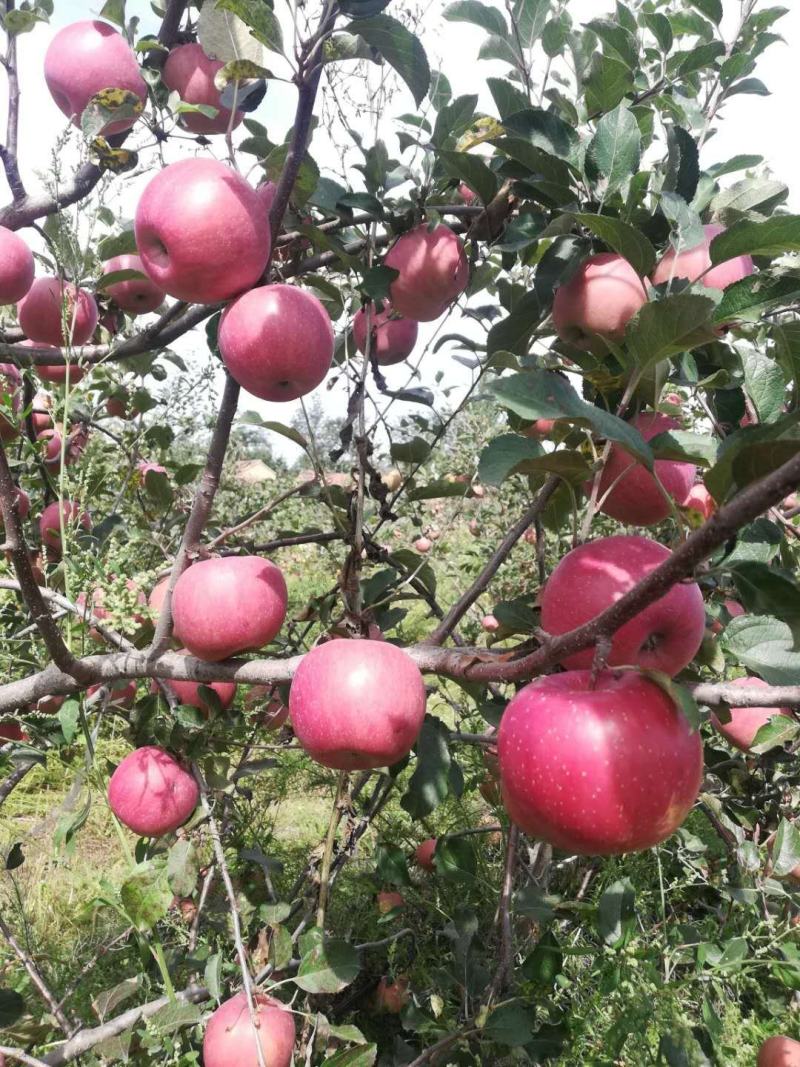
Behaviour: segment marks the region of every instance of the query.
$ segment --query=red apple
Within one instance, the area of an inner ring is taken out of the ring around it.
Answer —
[[[418,538],[413,542],[413,546],[417,552],[424,554],[428,553],[432,547],[432,541],[427,537],[423,536]]]
[[[262,993],[253,993],[258,1028],[253,1026],[245,993],[241,992],[221,1004],[212,1015],[206,1027],[203,1043],[203,1067],[260,1067],[256,1041],[260,1044],[266,1067],[291,1067],[295,1037],[295,1026],[293,1014],[278,1000]]]
[[[675,248],[670,248],[658,264],[652,278],[654,284],[661,284],[680,279],[692,282],[700,280],[705,287],[723,290],[732,284],[752,274],[755,268],[752,258],[748,255],[739,256],[718,265],[704,274],[711,264],[709,248],[712,239],[725,231],[725,227],[717,224],[703,226],[705,236],[704,241],[693,248],[676,253]]]
[[[121,822],[140,836],[160,837],[176,829],[186,822],[195,809],[199,799],[199,788],[191,773],[171,754],[158,747],[146,746],[135,750],[123,759],[112,775],[108,787],[108,802],[113,812]]]
[[[619,854],[649,848],[665,840],[681,825],[697,798],[702,778],[702,741],[665,691],[651,680],[635,672],[601,672],[593,686],[590,671],[573,671],[539,678],[522,689],[505,708],[497,737],[504,805],[511,819],[526,833],[572,853],[595,855]]]
[[[62,548],[61,535],[62,520],[65,528],[80,526],[87,531],[91,529],[92,523],[88,511],[82,510],[77,502],[68,500],[51,502],[43,511],[40,518],[39,526],[42,543],[59,552]]]
[[[588,622],[618,600],[644,577],[671,556],[670,550],[655,541],[639,536],[613,536],[586,543],[569,552],[555,568],[542,593],[542,626],[549,634],[560,635]],[[608,659],[609,666],[633,665],[659,670],[673,677],[690,662],[700,647],[705,629],[705,611],[700,587],[692,581],[675,585],[664,595],[622,626],[614,635]],[[563,658],[562,665],[571,669],[589,668],[595,651],[590,648]]]
[[[774,1036],[764,1041],[759,1050],[756,1067],[800,1067],[800,1042],[785,1036]]]
[[[522,431],[525,436],[536,439],[548,438],[552,433],[557,420],[549,419],[537,419]]]
[[[252,395],[268,401],[291,401],[309,393],[323,381],[331,365],[334,347],[334,334],[329,315],[319,300],[308,291],[292,285],[274,284],[253,289],[237,299],[223,313],[219,330],[219,348],[224,362],[233,378]]]
[[[653,475],[619,443],[613,443],[600,479],[599,492],[600,510],[618,521],[629,525],[646,526],[657,524],[670,516],[670,505],[661,492]],[[696,478],[696,468],[693,464],[668,460],[655,460],[655,474],[673,501],[681,503],[687,498]],[[680,428],[680,423],[668,416],[656,412],[637,415],[631,422],[646,442],[659,434]],[[587,491],[592,489],[589,481]]]
[[[415,861],[419,867],[429,872],[435,871],[434,855],[436,850],[438,838],[432,837],[422,842],[415,851],[414,856]]]
[[[400,272],[390,286],[390,298],[394,310],[405,318],[420,321],[431,321],[440,317],[451,303],[466,289],[469,281],[469,265],[461,239],[444,224],[438,224],[431,229],[424,223],[399,237],[384,259],[385,266]]]
[[[536,530],[534,527],[529,527],[523,535],[523,541],[530,545],[535,546],[538,540]]]
[[[703,483],[696,483],[690,490],[685,499],[681,502],[683,507],[689,509],[698,513],[703,521],[708,521],[717,509],[716,503],[709,491]]]
[[[33,256],[29,247],[14,231],[0,225],[0,306],[13,304],[23,299],[33,283],[35,268]]]
[[[197,112],[182,113],[179,117],[180,124],[190,132],[201,135],[223,134],[239,125],[244,117],[244,112],[237,111],[231,123],[232,112],[220,104],[220,90],[215,87],[214,77],[225,65],[222,61],[209,58],[199,43],[189,43],[173,48],[170,52],[162,71],[162,79],[167,88],[178,92],[182,101],[194,105],[207,105],[217,109],[217,114],[212,118]]]
[[[403,908],[405,905],[405,899],[399,892],[393,891],[382,891],[377,894],[377,905],[379,913],[383,915],[388,913],[397,908]]]
[[[106,413],[111,417],[126,420],[134,419],[139,414],[138,410],[130,406],[130,398],[126,392],[124,396],[117,394],[108,398],[105,405]]]
[[[294,676],[290,692],[290,714],[295,735],[308,754],[321,765],[344,770],[367,769],[392,765],[408,754],[417,738],[425,715],[426,693],[420,671],[407,654],[389,642],[376,640],[339,640],[316,646],[304,656]]]
[[[135,702],[137,694],[137,685],[135,680],[120,680],[111,683],[107,686],[109,693],[109,702],[122,708],[128,709],[132,707]],[[91,697],[102,688],[102,684],[98,684],[88,688],[87,695]]]
[[[744,607],[737,601],[732,599],[725,599],[723,603],[731,618],[734,618],[746,614]]]
[[[37,343],[34,347],[49,346],[79,346],[88,343],[98,323],[98,308],[93,296],[86,290],[79,288],[72,283],[48,276],[36,279],[25,296],[17,305],[19,324],[29,340]]]
[[[43,461],[46,466],[52,470],[60,466],[63,440],[61,434],[55,429],[46,430],[39,434],[37,439],[41,444],[44,450]]]
[[[267,732],[271,732],[277,730],[289,721],[289,709],[280,699],[272,698],[274,687],[265,685],[251,686],[245,697],[244,702],[246,710],[257,712],[256,719],[259,726]]]
[[[279,568],[269,561],[257,556],[230,556],[200,561],[184,571],[177,582],[172,595],[173,622],[175,635],[193,656],[208,661],[224,660],[242,652],[259,649],[274,639],[283,624],[287,607],[287,589],[283,575]]]
[[[262,209],[269,215],[277,189],[277,185],[271,181],[266,181],[256,187],[256,193],[259,198],[262,205]]]
[[[38,699],[34,710],[39,713],[51,716],[55,716],[67,697],[63,695],[48,695]]]
[[[715,729],[732,745],[741,751],[748,752],[759,729],[774,717],[779,716],[793,718],[789,707],[729,707],[730,720],[723,724],[712,711],[711,722]],[[733,680],[730,684],[740,687],[755,688],[768,688],[768,684],[758,677],[748,676]]]
[[[15,486],[15,505],[19,519],[23,521],[28,517],[30,510],[30,498],[29,494],[18,486]],[[2,516],[0,513],[0,528],[3,524]]]
[[[27,739],[27,735],[18,723],[8,723],[4,724],[0,724],[0,744],[4,741],[23,741]],[[0,1067],[3,1067],[5,1060],[0,1058]]]
[[[410,997],[408,990],[409,978],[402,976],[391,982],[386,976],[381,978],[375,991],[375,1002],[377,1010],[389,1014],[399,1014],[409,1001]]]
[[[481,625],[484,630],[489,633],[495,633],[500,627],[500,623],[496,617],[492,614],[490,614],[483,617]]]
[[[34,430],[37,436],[47,429],[51,429],[54,425],[51,413],[52,405],[52,397],[47,393],[43,391],[38,391],[34,396],[32,405],[31,418]],[[70,379],[74,382],[74,377]]]
[[[22,377],[17,367],[12,364],[0,364],[0,403],[5,407],[10,400],[11,413],[15,416],[19,414],[22,401]],[[4,415],[0,415],[0,441],[7,442],[13,441],[19,435],[19,429],[17,425]]]
[[[183,680],[169,680],[163,679],[161,683],[174,694],[180,704],[195,707],[207,717],[212,711],[204,699],[200,692],[201,687],[210,689],[216,694],[222,709],[227,710],[232,704],[236,695],[236,684],[228,682],[209,682],[201,683]],[[158,686],[154,683],[150,691],[158,691]]]
[[[123,280],[109,285],[105,290],[119,308],[133,315],[142,314],[155,311],[163,302],[167,294],[147,277]],[[103,271],[105,275],[123,271],[135,271],[144,274],[144,267],[140,256],[132,254],[124,254],[112,258],[104,264]]]
[[[614,253],[601,253],[587,258],[568,283],[559,287],[556,293],[552,312],[554,325],[560,338],[577,348],[602,354],[606,352],[606,346],[597,338],[620,342],[624,339],[626,325],[647,301],[647,294],[642,280],[628,261]]]
[[[82,380],[91,369],[89,365],[79,365],[73,358],[69,363],[53,364],[36,364],[34,369],[41,379],[59,385],[65,385],[69,374],[69,383],[72,387]],[[62,357],[61,348],[31,340],[25,340],[19,343],[19,347],[42,348],[51,350],[54,356]],[[40,425],[44,428],[51,428],[53,424],[49,413],[34,411],[33,416],[35,428]],[[46,408],[51,406],[51,401],[47,394],[37,393],[34,399],[34,407],[38,407],[36,397],[47,396]]]
[[[169,583],[169,576],[166,576],[157,582],[151,591],[147,600],[147,604],[150,610],[156,618],[160,613],[163,602]]]
[[[76,598],[76,605],[80,608],[83,622],[93,619],[101,622],[109,617],[109,611],[103,606],[105,595],[102,588],[95,588],[88,597],[83,591]],[[105,643],[102,635],[93,625],[89,630],[89,635],[92,640],[98,643]]]
[[[168,471],[164,466],[151,462],[142,460],[137,462],[136,467],[136,474],[139,481],[144,484],[147,474],[152,473],[168,475]]]
[[[390,304],[383,302],[380,310],[373,305],[371,313],[371,330],[370,357],[383,367],[404,361],[411,353],[416,343],[418,334],[418,323],[411,319],[393,316],[393,310]],[[367,317],[365,309],[361,307],[353,318],[353,339],[356,347],[362,354],[366,352],[367,340]]]
[[[477,195],[463,180],[459,185],[457,191],[459,198],[466,203],[471,203],[478,199]]]
[[[212,303],[229,299],[256,284],[266,267],[271,243],[269,224],[259,197],[246,180],[228,166],[209,158],[189,158],[170,164],[151,179],[140,198],[135,215],[136,242],[145,272],[158,287],[178,299],[199,303]]]

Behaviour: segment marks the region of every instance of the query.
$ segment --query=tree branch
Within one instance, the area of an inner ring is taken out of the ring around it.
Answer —
[[[0,914],[0,931],[22,964],[35,987],[64,1034],[68,1036],[73,1028],[61,1009],[57,1000],[48,987],[38,968],[32,959],[16,939],[13,933]]]

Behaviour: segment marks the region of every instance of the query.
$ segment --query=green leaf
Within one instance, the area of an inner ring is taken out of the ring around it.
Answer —
[[[7,854],[5,862],[5,870],[9,871],[17,869],[25,863],[25,856],[20,842],[15,842],[10,849]]]
[[[377,1044],[361,1044],[353,1048],[340,1050],[331,1057],[325,1060],[325,1067],[373,1067],[377,1058]]]
[[[763,157],[758,155],[739,154],[724,162],[715,164],[708,168],[707,172],[712,178],[717,178],[746,169],[755,168],[763,162]]]
[[[786,396],[786,383],[781,366],[757,349],[743,346],[740,352],[745,381],[745,389],[756,410],[761,423],[772,423],[781,416]]]
[[[380,883],[401,886],[407,886],[411,884],[406,855],[404,851],[394,844],[379,844],[375,851],[375,874]]]
[[[578,149],[579,141],[576,131],[569,124],[552,112],[534,108],[529,108],[506,116],[502,124],[511,135],[518,137],[552,155],[567,161],[573,160]]]
[[[380,13],[392,0],[340,0],[339,7],[343,13],[353,18],[364,18],[371,17]]]
[[[199,858],[194,844],[188,838],[180,838],[169,850],[167,864],[167,875],[170,886],[175,895],[181,897],[190,897],[196,888],[199,872]]]
[[[439,110],[431,139],[433,145],[439,147],[459,137],[471,125],[474,115],[478,100],[477,95],[462,95],[444,106]]]
[[[490,77],[486,79],[486,83],[491,93],[501,119],[525,109],[529,106],[529,101],[523,92],[511,82],[506,79]]]
[[[760,320],[764,312],[774,306],[796,302],[800,296],[800,279],[791,275],[771,276],[766,272],[749,276],[727,287],[714,313],[714,322],[724,325],[739,321],[756,322]]]
[[[529,438],[517,434],[509,433],[495,438],[486,445],[481,453],[478,468],[478,476],[483,484],[499,486],[526,460],[540,457],[545,452],[539,443]]]
[[[212,998],[217,1001],[221,1000],[223,991],[222,978],[222,963],[223,961],[221,952],[216,952],[209,956],[204,969],[204,983],[208,989]]]
[[[125,26],[125,0],[106,0],[99,14],[99,18],[112,22],[124,30]]]
[[[562,12],[558,17],[550,19],[543,28],[541,39],[542,48],[547,56],[552,59],[563,53],[569,39],[571,27],[571,21],[566,12]]]
[[[243,22],[248,28],[252,37],[273,52],[283,55],[283,39],[280,24],[271,6],[262,0],[216,0],[216,9],[229,11]],[[229,57],[233,59],[250,59],[260,66],[258,60],[249,55]]]
[[[450,481],[443,479],[439,479],[424,485],[416,486],[408,492],[408,499],[413,501],[453,497],[472,496],[470,485],[455,481]]]
[[[38,11],[24,10],[6,10],[2,17],[2,24],[4,29],[9,36],[17,35],[32,31],[37,23],[48,21]]]
[[[498,187],[497,176],[477,155],[465,152],[458,152],[439,150],[437,155],[448,174],[465,182],[480,198],[487,205],[494,197]]]
[[[487,340],[487,352],[490,357],[500,351],[510,352],[520,355],[526,354],[531,335],[542,318],[542,309],[535,291],[530,289],[516,305],[510,315],[496,323],[490,329]]]
[[[673,460],[709,467],[716,461],[718,450],[718,442],[715,437],[696,434],[688,431],[676,430],[659,434],[648,441],[656,459]]]
[[[67,744],[71,744],[78,732],[80,717],[80,706],[78,701],[74,699],[69,699],[59,708],[57,716],[65,740]]]
[[[484,1032],[489,1039],[509,1048],[518,1048],[528,1044],[531,1040],[536,1026],[536,1016],[534,1010],[518,1002],[508,1002],[500,1005],[491,1012],[484,1028]]]
[[[641,157],[641,133],[636,119],[628,108],[621,104],[616,109],[603,116],[598,123],[596,132],[587,149],[587,159],[607,181],[609,192],[617,191],[638,169]]]
[[[523,48],[530,49],[539,39],[543,31],[544,26],[550,14],[551,0],[515,0],[512,16],[516,32],[522,42]]]
[[[604,19],[596,19],[589,22],[588,26],[601,40],[606,51],[612,54],[632,71],[637,69],[639,65],[639,51],[634,36],[623,26],[615,21]]]
[[[749,748],[749,752],[756,754],[763,754],[775,748],[781,747],[796,739],[800,731],[800,724],[794,719],[779,715],[776,708],[776,713],[765,723],[759,727]]]
[[[655,264],[656,255],[655,250],[650,242],[639,230],[617,218],[581,212],[573,215],[578,223],[586,228],[629,262],[640,276],[646,276],[650,274]]]
[[[467,22],[478,26],[486,30],[491,34],[497,34],[503,37],[507,37],[509,32],[506,22],[501,13],[496,7],[492,7],[477,0],[456,0],[446,6],[441,16],[448,21],[458,21]]]
[[[663,213],[670,222],[672,230],[671,242],[674,247],[680,251],[696,247],[704,241],[704,234],[701,220],[697,211],[679,194],[664,189],[661,194],[660,205]]]
[[[321,940],[304,954],[299,965],[297,976],[293,979],[296,985],[307,993],[316,994],[335,994],[348,986],[358,975],[360,967],[358,954],[353,946],[342,940]]]
[[[639,368],[647,367],[663,359],[712,340],[711,319],[715,305],[713,299],[688,293],[673,294],[662,301],[651,301],[644,305],[626,328],[626,342]]]
[[[688,203],[692,201],[697,190],[700,174],[698,145],[691,133],[680,126],[671,126],[667,128],[668,151],[667,166],[662,191],[675,193]]]
[[[406,463],[421,463],[427,458],[431,450],[430,443],[420,436],[415,436],[409,440],[400,442],[393,442],[390,448],[390,456],[394,461]]]
[[[774,564],[767,565],[756,561],[744,561],[736,564],[731,570],[740,597],[747,611],[755,615],[779,617],[796,633],[800,633],[800,589],[791,575]]]
[[[585,83],[586,105],[587,109],[592,116],[613,110],[627,94],[633,91],[634,83],[633,73],[628,66],[618,59],[597,51],[592,58],[591,71]]]
[[[546,895],[539,886],[528,885],[516,892],[514,899],[514,912],[539,924],[546,925],[553,921],[555,917],[555,909],[560,902],[558,897],[551,895]]]
[[[723,190],[715,197],[711,204],[711,212],[729,226],[736,221],[740,221],[743,215],[757,209],[764,215],[772,212],[767,209],[786,199],[788,192],[787,186],[781,182],[760,178],[746,178]]]
[[[733,619],[725,629],[720,639],[723,649],[744,667],[756,672],[771,685],[795,685],[800,674],[800,652],[796,651],[793,633],[789,626],[781,620],[764,616],[745,615]]]
[[[500,404],[529,421],[540,418],[565,419],[578,425],[590,425],[600,436],[619,442],[648,468],[652,470],[653,456],[651,449],[634,427],[613,415],[581,399],[566,379],[554,372],[535,370],[502,378],[491,386],[490,390]]]
[[[90,99],[80,117],[81,129],[87,141],[94,142],[110,124],[122,120],[136,120],[143,111],[142,100],[134,93],[128,90],[110,87],[99,92]]]
[[[795,868],[800,864],[800,831],[793,821],[781,818],[773,844],[772,853],[773,873],[778,877],[782,877],[792,873]]]
[[[602,893],[598,906],[598,930],[605,943],[611,947],[617,949],[624,947],[634,930],[636,925],[635,904],[635,891],[629,879],[625,878],[615,882]]]
[[[473,842],[467,837],[443,837],[438,840],[433,859],[437,873],[444,879],[456,882],[470,881],[474,879],[477,869],[477,858]]]
[[[414,819],[423,818],[432,812],[447,796],[450,790],[450,771],[452,760],[448,744],[449,730],[438,718],[426,714],[420,734],[415,745],[416,767],[409,781],[407,789],[400,802],[404,810]]]
[[[722,21],[723,15],[722,0],[691,0],[692,5],[713,22],[718,25]]]
[[[134,230],[131,228],[105,238],[98,243],[97,251],[98,257],[102,262],[123,254],[137,254],[138,250],[136,244]]]
[[[198,41],[207,55],[224,63],[239,59],[248,59],[258,64],[263,64],[263,44],[255,37],[246,21],[238,13],[248,12],[257,20],[257,14],[252,9],[268,6],[253,0],[219,0],[216,4],[213,0],[202,5],[197,25]]]
[[[168,881],[166,865],[152,860],[138,864],[122,884],[119,890],[120,901],[132,924],[142,933],[154,928],[157,923],[165,917],[173,899],[173,893]]]
[[[756,222],[741,220],[713,239],[710,246],[711,264],[718,264],[741,255],[774,256],[800,251],[800,215],[784,215],[774,217],[763,222]]]
[[[701,718],[698,706],[690,692],[685,688],[674,681],[671,676],[656,670],[643,670],[640,672],[652,681],[667,694],[690,725],[693,731],[699,729]]]
[[[26,1013],[26,1003],[22,996],[14,990],[6,988],[0,988],[0,1028],[4,1029],[11,1026]]]
[[[642,15],[642,20],[644,24],[650,31],[656,39],[662,52],[667,55],[672,49],[674,38],[671,24],[666,15],[659,13],[646,13]]]
[[[145,475],[143,484],[148,497],[160,506],[166,508],[172,504],[173,498],[173,492],[169,482],[168,475],[163,471],[148,470]]]
[[[307,440],[304,435],[294,428],[278,422],[263,420],[260,415],[254,412],[246,412],[237,420],[242,423],[258,426],[262,428],[278,434],[298,445],[306,451],[310,448]]]
[[[345,27],[345,31],[359,35],[375,48],[396,71],[409,88],[417,106],[421,104],[428,91],[430,83],[430,69],[424,48],[417,37],[395,18],[383,14],[361,19]]]
[[[563,955],[553,932],[548,928],[541,936],[538,943],[532,952],[526,958],[521,966],[521,972],[528,980],[545,989],[552,989],[563,966]]]

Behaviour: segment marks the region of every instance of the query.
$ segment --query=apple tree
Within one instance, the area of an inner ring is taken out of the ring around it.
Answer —
[[[0,792],[5,870],[0,885],[0,1064],[140,1063],[251,1067],[549,1063],[800,1064],[800,1029],[790,1010],[800,988],[798,796],[800,449],[800,218],[787,210],[788,189],[755,154],[718,158],[715,136],[744,93],[769,98],[763,75],[786,9],[751,0],[639,0],[587,7],[576,0],[461,0],[424,10],[392,0],[106,2],[95,20],[42,0],[2,5],[7,121],[1,156],[9,193],[0,211],[0,494],[5,560],[0,569]],[[46,174],[29,164],[42,134],[22,86],[44,85],[61,116]]]

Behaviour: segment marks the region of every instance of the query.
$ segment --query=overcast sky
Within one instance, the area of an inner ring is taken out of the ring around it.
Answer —
[[[800,46],[800,3],[794,3],[776,28],[788,42],[771,47],[756,73],[771,88],[771,98],[738,95],[727,105],[720,133],[706,144],[703,162],[707,165],[743,152],[763,155],[775,175],[790,186],[789,205],[800,210],[800,182],[797,175],[800,158],[797,134],[797,57]],[[93,14],[103,5],[87,5],[74,0],[58,0],[52,26],[42,25],[19,39],[21,93],[20,164],[29,189],[38,184],[33,172],[48,171],[53,147],[66,122],[50,97],[42,75],[44,52],[58,27]],[[503,66],[476,60],[484,32],[466,24],[441,21],[440,13],[445,4],[432,0],[425,15],[423,37],[433,67],[440,67],[449,77],[455,94],[480,92],[479,107],[493,112],[491,97],[485,87],[486,76],[505,73]],[[294,88],[274,82],[255,116],[266,125],[273,140],[278,140],[290,125],[294,107]],[[462,384],[468,373],[443,352],[425,357],[422,370],[422,383],[432,385],[437,371],[446,370],[446,380]],[[569,0],[568,9],[576,24],[614,10],[610,0]],[[143,179],[122,178],[117,184],[119,216],[132,218]],[[270,418],[289,423],[295,405],[264,404],[243,396],[242,410],[255,408]],[[127,0],[127,16],[140,16],[140,33],[153,32],[158,25],[147,0]],[[731,33],[739,11],[739,0],[723,0],[726,17],[722,27]],[[403,88],[391,106],[394,114],[415,110],[411,96]],[[387,370],[389,385],[395,389],[406,382],[409,370],[404,365]],[[336,163],[325,144],[311,147],[322,170]],[[192,150],[190,142],[168,145],[168,160]],[[324,393],[327,408],[341,411],[341,397]],[[0,78],[0,122],[7,103],[6,81]],[[382,130],[392,152],[398,152],[389,121]],[[217,137],[213,151],[224,157],[224,140]],[[270,54],[268,66],[281,74],[280,61]],[[434,326],[421,329],[421,340],[431,336]],[[456,315],[446,329],[461,329]],[[279,437],[275,442],[279,449],[292,448]],[[187,341],[179,347],[189,354],[193,345]],[[277,10],[285,9],[285,0],[277,0]],[[63,157],[69,166],[73,158],[66,152]],[[197,345],[202,346],[205,339],[197,337]]]

